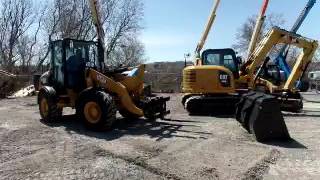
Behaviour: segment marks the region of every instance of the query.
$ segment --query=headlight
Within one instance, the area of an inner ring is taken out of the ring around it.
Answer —
[[[219,78],[220,84],[224,87],[230,87],[231,85],[231,79],[230,75],[225,72],[221,71],[219,73]]]

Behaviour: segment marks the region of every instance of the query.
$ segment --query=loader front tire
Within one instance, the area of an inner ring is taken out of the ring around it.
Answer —
[[[113,127],[112,126],[116,120],[116,108],[115,103],[113,97],[105,92],[91,89],[81,94],[79,98],[77,106],[77,110],[76,110],[78,115],[83,121],[86,127],[91,130],[96,131],[100,131],[109,130]]]
[[[56,97],[56,93],[53,88],[48,87],[44,87],[46,88],[43,88],[39,91],[38,100],[40,115],[43,121],[48,123],[53,122],[55,122],[61,119],[62,115],[62,109],[57,106]]]

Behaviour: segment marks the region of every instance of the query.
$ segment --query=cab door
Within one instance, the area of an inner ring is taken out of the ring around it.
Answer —
[[[56,87],[59,88],[59,89],[64,87],[65,80],[64,69],[63,52],[62,43],[63,45],[62,41],[54,41],[56,42],[52,42],[51,49],[51,55],[53,74],[53,80]]]

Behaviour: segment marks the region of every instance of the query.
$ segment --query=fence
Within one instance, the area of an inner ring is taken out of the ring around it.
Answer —
[[[152,86],[151,87],[153,92],[168,93],[177,93],[181,92],[182,73],[146,73],[145,78],[145,83]]]

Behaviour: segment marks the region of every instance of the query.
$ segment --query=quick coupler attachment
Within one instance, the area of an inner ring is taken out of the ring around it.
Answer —
[[[281,111],[280,104],[278,100],[275,96],[268,95],[264,93],[252,91],[247,94],[243,95],[240,101],[237,105],[236,116],[237,121],[240,122],[243,127],[250,133],[254,135],[257,141],[262,142],[273,140],[289,140],[291,139],[286,125]]]

